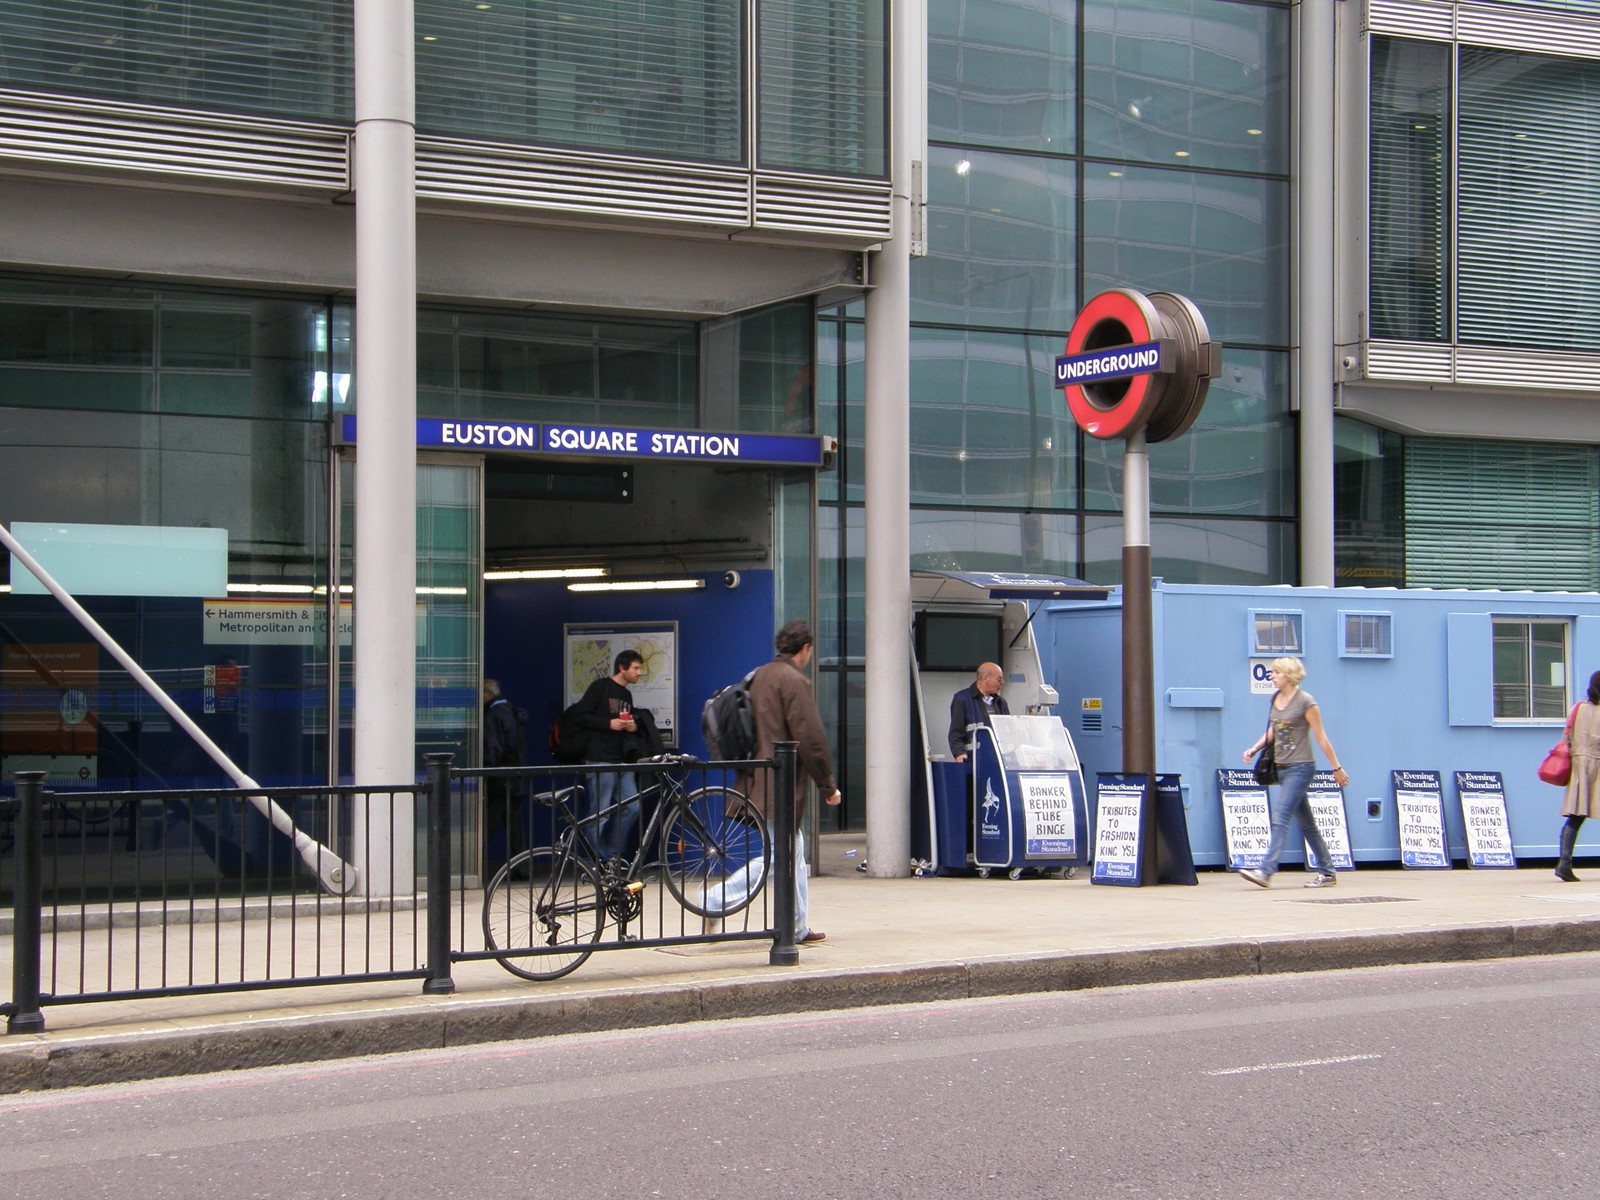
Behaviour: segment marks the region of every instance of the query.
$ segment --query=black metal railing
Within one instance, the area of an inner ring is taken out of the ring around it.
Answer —
[[[794,747],[785,743],[771,760],[714,764],[683,760],[559,768],[453,769],[448,755],[429,755],[426,783],[385,789],[344,787],[108,793],[47,793],[41,772],[18,773],[7,821],[13,844],[0,861],[0,886],[11,890],[12,999],[3,1007],[9,1032],[39,1032],[47,1005],[344,983],[419,979],[430,995],[453,991],[452,965],[491,960],[528,979],[554,978],[601,950],[673,950],[698,943],[770,940],[773,965],[798,962],[794,939],[793,839],[766,832],[793,828]],[[510,813],[521,817],[514,845],[500,887],[463,869],[473,858],[457,840],[488,785],[506,785]],[[596,777],[626,772],[639,781],[637,833],[613,856],[600,853],[600,833],[622,806],[596,814],[588,803]],[[749,903],[719,917],[712,891],[743,866],[759,890]],[[726,797],[759,776],[773,802],[770,826]],[[558,861],[564,874],[554,887],[549,880]]]

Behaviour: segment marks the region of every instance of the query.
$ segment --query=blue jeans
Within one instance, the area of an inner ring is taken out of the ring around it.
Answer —
[[[636,799],[623,804],[609,815],[586,826],[585,831],[600,859],[623,856],[640,821],[640,804]],[[638,792],[636,775],[632,772],[594,774],[587,776],[586,797],[580,817],[587,817],[604,812],[614,804],[618,797],[636,797]]]
[[[764,876],[764,861],[757,857],[729,877],[717,888],[708,892],[705,907],[712,910],[737,906],[742,903],[752,890],[759,887]],[[808,917],[808,866],[803,831],[795,834],[794,860],[795,864],[795,938],[798,942],[809,932]],[[766,826],[769,846],[775,859],[778,831],[775,821],[769,820]]]
[[[1308,798],[1308,789],[1315,769],[1314,762],[1279,765],[1280,782],[1270,801],[1270,839],[1266,856],[1259,869],[1268,877],[1278,871],[1278,861],[1286,846],[1291,822],[1298,820],[1303,836],[1318,860],[1320,873],[1333,874],[1332,857],[1316,824]]]

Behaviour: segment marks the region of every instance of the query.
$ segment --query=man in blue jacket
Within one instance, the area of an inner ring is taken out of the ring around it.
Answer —
[[[952,699],[948,743],[953,759],[964,763],[970,750],[968,728],[975,724],[991,725],[990,717],[996,713],[1008,716],[1009,710],[1005,700],[999,694],[1003,679],[1001,668],[993,663],[985,662],[978,667],[974,684],[956,693]]]

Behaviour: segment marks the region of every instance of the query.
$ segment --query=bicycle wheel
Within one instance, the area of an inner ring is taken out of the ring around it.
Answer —
[[[500,869],[485,892],[482,921],[487,949],[508,951],[496,959],[507,971],[533,981],[555,980],[571,972],[589,958],[604,928],[606,908],[595,870],[583,860],[545,848],[522,852]]]
[[[683,907],[700,916],[718,918],[736,913],[748,906],[764,887],[772,861],[765,820],[748,798],[734,790],[714,787],[691,793],[674,805],[661,833],[661,850],[668,890]]]

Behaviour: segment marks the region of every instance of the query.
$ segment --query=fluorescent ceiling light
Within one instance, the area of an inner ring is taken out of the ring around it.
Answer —
[[[563,568],[485,571],[482,578],[486,581],[577,578],[600,578],[609,574],[609,569],[604,567],[569,567]]]
[[[230,583],[226,585],[228,593],[272,594],[283,595],[310,595],[322,590],[312,586],[282,583]]]
[[[415,590],[418,595],[463,596],[468,594],[467,587],[445,586],[418,586]]]
[[[701,578],[681,578],[676,579],[642,580],[616,580],[600,582],[568,583],[567,590],[577,592],[619,591],[654,591],[697,590],[705,588],[705,580]]]

